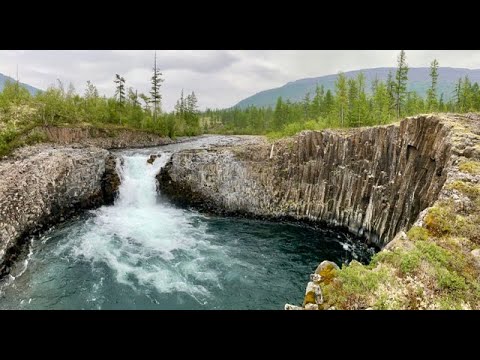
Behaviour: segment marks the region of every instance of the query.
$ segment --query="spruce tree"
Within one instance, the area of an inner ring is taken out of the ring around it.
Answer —
[[[432,111],[436,110],[437,106],[437,93],[438,73],[438,69],[439,65],[438,60],[434,59],[431,64],[430,69],[431,85],[427,92],[427,101],[428,111]]]
[[[117,98],[119,103],[122,104],[124,103],[125,97],[125,79],[118,74],[116,74],[116,77],[114,81],[117,85],[115,95]]]
[[[150,93],[150,101],[153,105],[153,117],[155,122],[157,118],[157,114],[161,111],[161,101],[162,97],[160,91],[161,83],[165,80],[161,78],[162,74],[157,66],[156,53],[155,51],[154,59],[153,76],[152,74],[151,83],[152,85]]]
[[[95,99],[99,97],[98,91],[96,87],[92,84],[90,80],[88,80],[87,83],[86,90],[85,88],[85,93],[84,97],[87,99]]]
[[[335,92],[338,110],[339,117],[340,119],[340,123],[343,128],[344,122],[346,115],[348,103],[348,96],[347,81],[344,73],[340,72],[337,76],[335,83]]]
[[[395,106],[397,118],[400,118],[402,108],[406,94],[407,90],[408,72],[408,66],[406,62],[406,58],[405,51],[402,49],[398,57],[398,65],[395,78],[395,85],[394,89],[395,101]]]

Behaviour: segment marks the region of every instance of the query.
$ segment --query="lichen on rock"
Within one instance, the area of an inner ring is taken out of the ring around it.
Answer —
[[[247,146],[179,152],[174,155],[158,176],[160,190],[174,200],[215,212],[281,219],[305,220],[343,227],[385,250],[376,254],[368,266],[354,262],[339,269],[332,268],[308,284],[303,305],[316,307],[313,285],[320,284],[324,301],[320,309],[376,309],[395,308],[408,309],[471,308],[480,309],[479,273],[475,260],[475,253],[471,253],[480,243],[480,115],[435,114],[410,117],[394,125],[336,131],[305,131],[293,137],[279,140],[272,145],[263,140]]]

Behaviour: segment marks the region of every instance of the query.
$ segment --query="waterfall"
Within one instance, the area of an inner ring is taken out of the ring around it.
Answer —
[[[156,203],[156,181],[155,176],[167,162],[172,154],[169,153],[161,153],[152,164],[147,163],[149,157],[141,154],[137,155],[123,156],[117,160],[117,169],[121,182],[119,189],[119,194],[114,206],[119,207],[153,207]]]

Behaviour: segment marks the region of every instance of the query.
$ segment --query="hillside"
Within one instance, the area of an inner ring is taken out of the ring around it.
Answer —
[[[5,82],[9,80],[13,82],[15,81],[15,79],[0,73],[0,91],[2,91],[4,87]],[[39,91],[41,91],[41,90],[27,84],[20,82],[20,84],[24,87],[33,95]]]
[[[235,105],[241,108],[245,108],[252,105],[259,107],[274,106],[279,95],[285,100],[289,99],[290,101],[295,102],[302,100],[308,91],[313,94],[317,85],[323,85],[326,90],[334,90],[334,85],[337,74],[319,77],[302,79],[288,83],[281,87],[267,90],[260,92],[241,101]],[[480,69],[469,69],[461,68],[439,67],[438,94],[444,94],[444,99],[447,100],[451,98],[455,84],[460,77],[468,76],[472,82],[480,82]],[[408,88],[409,91],[416,91],[419,95],[424,96],[430,84],[429,68],[410,68],[408,75],[409,79]],[[356,77],[359,72],[364,72],[367,82],[367,91],[370,91],[371,83],[376,77],[380,80],[386,81],[389,71],[395,74],[396,68],[379,68],[367,69],[345,72],[347,78]]]

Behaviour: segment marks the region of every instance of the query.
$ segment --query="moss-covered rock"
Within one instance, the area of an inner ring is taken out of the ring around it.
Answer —
[[[339,269],[338,265],[331,261],[324,260],[320,265],[319,265],[315,271],[315,274],[317,274],[321,276],[321,282],[325,284],[329,284],[335,276],[335,272]]]

